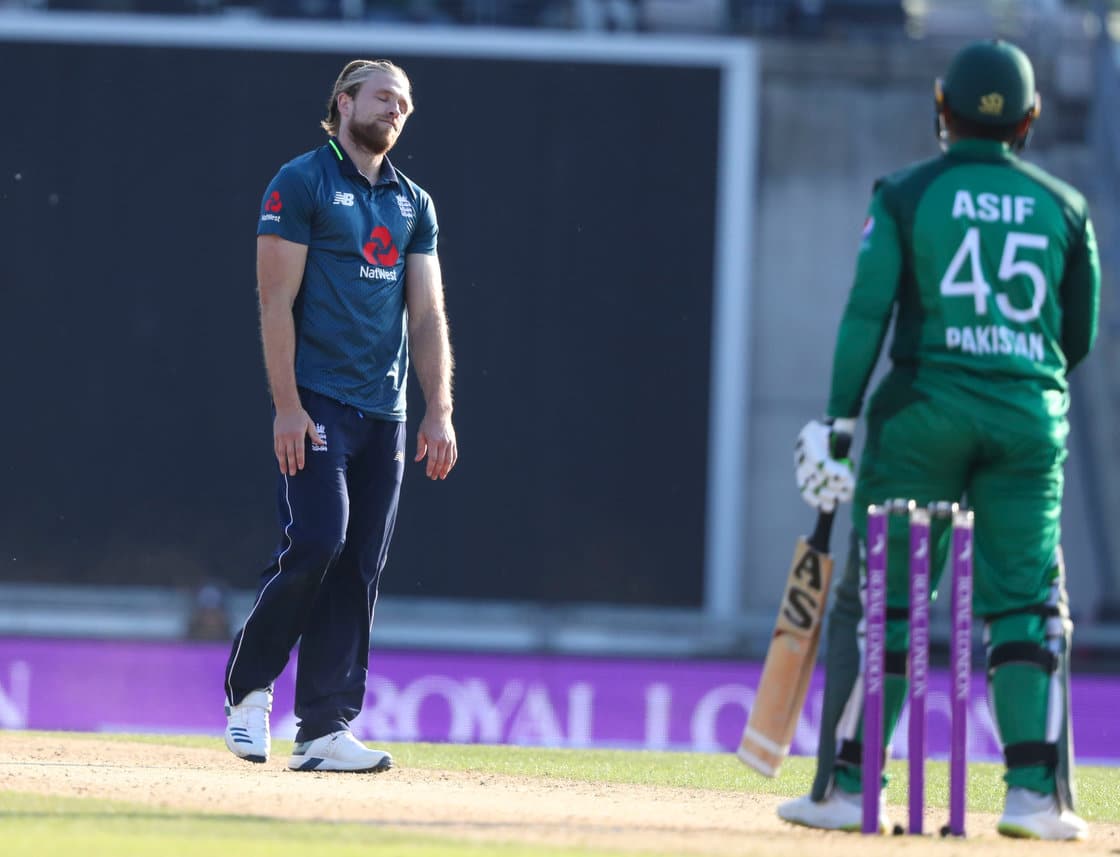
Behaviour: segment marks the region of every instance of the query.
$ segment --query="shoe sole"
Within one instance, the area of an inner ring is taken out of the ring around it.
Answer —
[[[346,773],[379,773],[389,770],[394,765],[391,756],[385,756],[374,765],[369,767],[345,767],[334,760],[320,757],[314,757],[306,758],[294,766],[290,760],[288,766],[289,770],[300,772],[313,771],[324,771]]]
[[[1010,838],[1039,840],[1040,836],[1024,827],[1007,823],[1001,823],[997,825],[997,832],[1001,835]]]
[[[783,817],[779,815],[779,819],[796,826],[819,830],[843,832],[848,833],[859,833],[862,829],[862,825],[858,824],[836,827],[825,827],[800,820]],[[889,825],[880,825],[879,833],[884,835],[891,832]]]
[[[1082,841],[1088,838],[1086,834],[1073,833],[1065,837],[1052,839],[1048,837],[1044,837],[1026,827],[1008,822],[1002,822],[997,825],[997,832],[1004,837],[1042,841]]]
[[[242,752],[227,740],[226,742],[227,748],[238,758],[254,763],[266,763],[268,759],[268,755],[254,754],[246,754]]]

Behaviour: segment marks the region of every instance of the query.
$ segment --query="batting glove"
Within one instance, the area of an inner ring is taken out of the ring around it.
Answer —
[[[804,501],[815,509],[825,512],[834,512],[838,503],[849,501],[853,497],[855,480],[851,461],[847,456],[854,420],[823,421],[813,420],[800,431],[795,448],[794,460],[797,484]]]

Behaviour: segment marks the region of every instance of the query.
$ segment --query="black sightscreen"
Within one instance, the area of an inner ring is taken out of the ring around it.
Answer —
[[[441,225],[440,250],[457,361],[456,416],[462,463],[447,481],[433,486],[411,462],[382,592],[415,595],[696,606],[702,595],[719,72],[715,69],[395,56],[413,78],[417,110],[391,159],[434,196]],[[334,77],[350,55],[12,43],[0,45],[0,96],[6,121],[0,140],[0,279],[5,299],[0,321],[7,450],[0,463],[0,581],[189,585],[213,578],[251,589],[276,543],[271,423],[256,322],[254,235],[260,194],[281,163],[324,142],[317,124]],[[412,378],[408,453],[410,463],[423,402]]]

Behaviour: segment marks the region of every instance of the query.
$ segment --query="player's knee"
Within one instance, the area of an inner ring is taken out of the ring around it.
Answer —
[[[1005,665],[1014,663],[1032,665],[1047,673],[1051,673],[1056,669],[1057,659],[1065,650],[1065,643],[1072,626],[1059,584],[1055,582],[1044,603],[1010,610],[985,617],[984,641],[987,652],[989,674]]]
[[[345,539],[325,533],[303,533],[292,538],[289,549],[280,558],[280,570],[290,584],[301,584],[311,587],[317,586],[325,573],[337,560],[345,544]]]
[[[1013,610],[988,618],[984,627],[984,639],[987,656],[987,670],[990,681],[1002,670],[1014,664],[1036,669],[1047,675],[1051,674],[1057,669],[1059,656],[1062,650],[1063,628],[1059,611],[1052,605],[1044,604],[1031,607]]]

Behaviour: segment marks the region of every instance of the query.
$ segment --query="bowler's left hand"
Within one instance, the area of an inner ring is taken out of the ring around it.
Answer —
[[[421,462],[427,455],[426,474],[432,480],[445,479],[456,463],[458,456],[456,436],[452,422],[450,412],[428,410],[419,427],[417,437],[417,449],[414,461]]]

